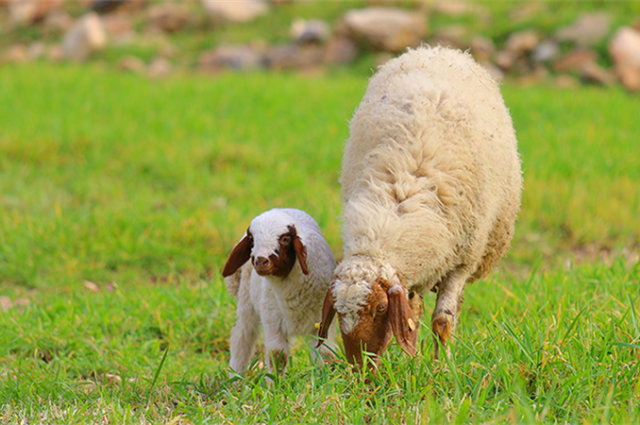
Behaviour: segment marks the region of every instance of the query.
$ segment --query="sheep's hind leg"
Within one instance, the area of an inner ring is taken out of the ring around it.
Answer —
[[[439,359],[440,346],[444,346],[448,356],[450,350],[448,343],[455,329],[461,304],[466,281],[469,276],[468,272],[462,269],[457,269],[448,275],[438,286],[436,305],[432,317],[432,329],[434,333],[434,344],[435,350],[434,355],[435,359]]]

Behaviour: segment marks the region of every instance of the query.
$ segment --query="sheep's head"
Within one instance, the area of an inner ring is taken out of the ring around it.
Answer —
[[[415,355],[417,335],[417,323],[410,308],[405,290],[398,280],[392,284],[383,280],[379,277],[370,282],[346,283],[336,276],[326,295],[323,307],[323,316],[320,328],[319,337],[325,338],[330,324],[337,312],[346,355],[349,362],[362,367],[363,362],[362,351],[377,355],[376,363],[379,363],[379,356],[382,355],[394,335],[401,347],[411,355]]]
[[[233,274],[245,263],[250,259],[255,270],[260,276],[268,276],[287,277],[293,268],[297,258],[304,274],[309,274],[306,262],[306,248],[299,235],[293,219],[285,213],[277,210],[270,210],[254,218],[245,235],[232,251],[222,272],[223,277],[227,277]]]

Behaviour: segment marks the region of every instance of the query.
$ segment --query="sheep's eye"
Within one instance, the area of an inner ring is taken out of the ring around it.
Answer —
[[[387,309],[387,304],[381,304],[379,305],[378,305],[376,309],[377,309],[377,313],[381,314],[385,312]]]
[[[284,245],[288,245],[291,241],[291,237],[287,235],[281,236],[280,243]]]

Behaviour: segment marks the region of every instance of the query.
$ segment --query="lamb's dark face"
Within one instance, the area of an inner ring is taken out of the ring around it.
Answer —
[[[367,284],[346,284],[339,279],[335,279],[327,294],[323,308],[323,316],[320,332],[321,337],[326,337],[326,332],[333,317],[337,313],[346,355],[349,362],[359,366],[363,365],[362,353],[366,352],[375,355],[377,364],[394,335],[402,347],[411,354],[415,354],[415,348],[417,336],[417,324],[414,319],[403,288],[400,284],[392,286],[378,278],[374,281]]]
[[[256,254],[252,252],[260,251],[255,248],[252,250],[251,261],[257,274],[264,276],[271,275],[284,278],[289,275],[296,261],[296,254],[293,241],[297,236],[297,232],[295,227],[291,225],[287,227],[287,232],[278,236],[276,249],[271,250],[261,251]],[[249,230],[246,235],[253,239],[252,235]]]
[[[299,236],[295,224],[289,216],[277,211],[271,210],[260,215],[253,220],[245,236],[236,246],[232,252],[222,273],[224,277],[230,276],[243,264],[250,259],[256,273],[262,276],[276,276],[282,278],[287,277],[293,268],[297,258],[304,274],[308,273],[306,262],[306,249]]]

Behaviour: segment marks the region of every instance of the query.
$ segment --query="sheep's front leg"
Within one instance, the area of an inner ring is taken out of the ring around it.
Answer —
[[[237,311],[237,320],[231,332],[230,341],[230,367],[237,373],[242,372],[246,367],[254,354],[255,346],[256,341],[259,335],[259,330],[260,320],[258,315],[253,306],[249,303],[238,302]]]
[[[284,376],[289,355],[289,342],[281,326],[282,318],[273,311],[270,311],[263,320],[264,336],[265,362],[269,371],[279,375]]]
[[[448,343],[455,329],[461,304],[465,286],[469,273],[462,269],[458,269],[449,274],[438,286],[436,305],[432,317],[432,329],[434,333],[434,343],[435,349],[434,356],[436,360],[439,357],[440,345],[445,347],[447,355],[450,351]]]

